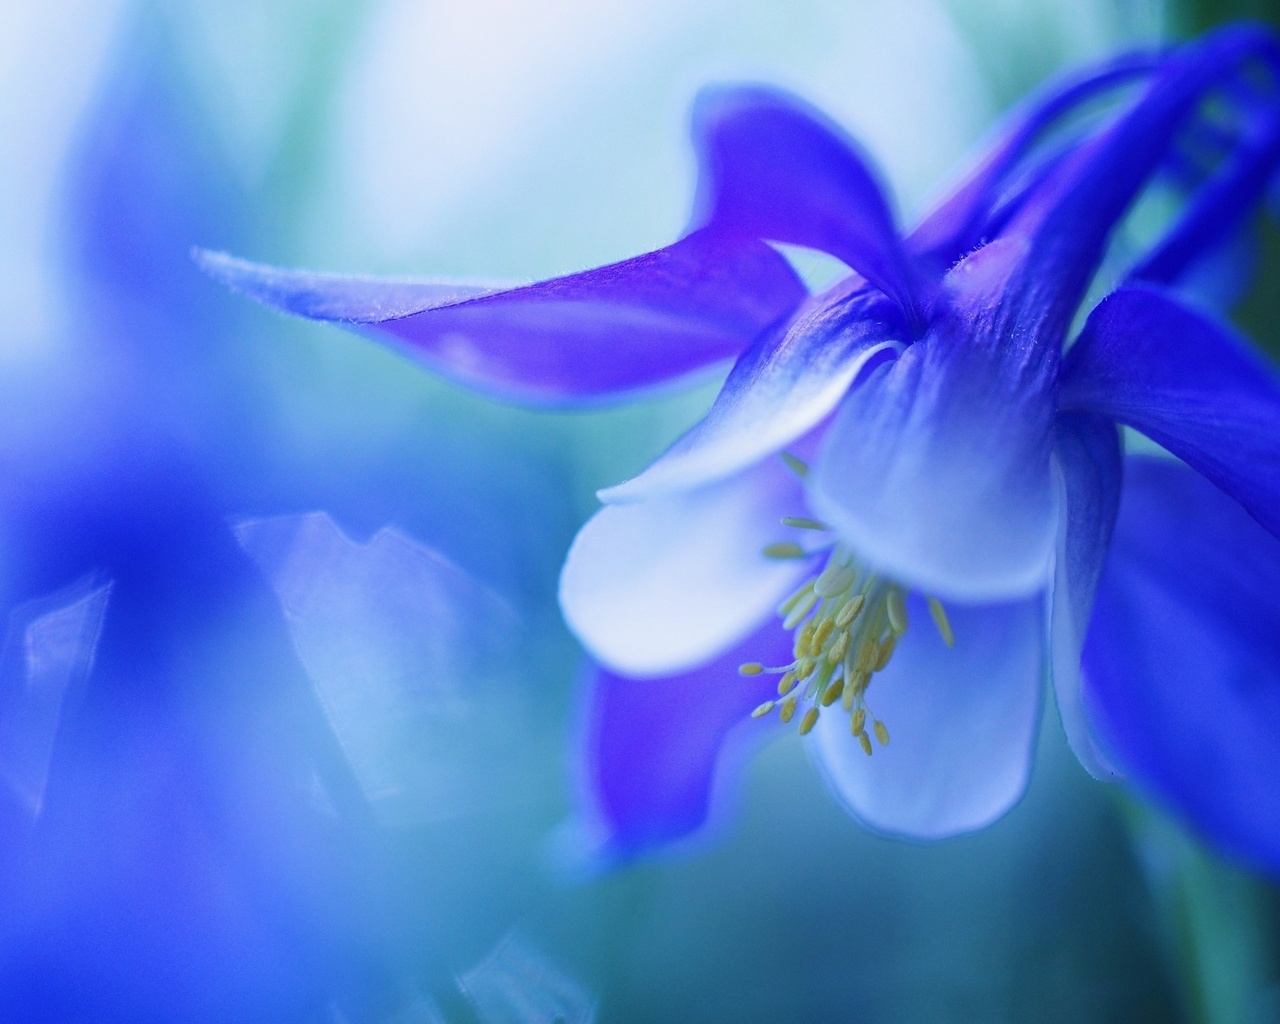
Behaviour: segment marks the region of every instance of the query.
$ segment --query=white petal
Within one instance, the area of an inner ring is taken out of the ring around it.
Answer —
[[[581,530],[570,550],[561,578],[560,599],[567,623],[597,660],[623,674],[652,676],[694,667],[745,637],[773,613],[775,605],[799,582],[807,563],[766,559],[761,550],[778,540],[814,544],[815,533],[781,526],[781,516],[807,514],[799,481],[777,460],[769,459],[736,476],[703,488],[601,509]]]
[[[1021,797],[1029,776],[1040,709],[1042,668],[1042,599],[1039,595],[1013,604],[947,607],[956,642],[950,649],[940,640],[922,600],[911,601],[911,626],[886,669],[874,677],[866,696],[870,711],[888,727],[891,742],[868,758],[850,732],[849,716],[824,710],[810,746],[834,795],[863,823],[882,832],[918,840],[939,839],[980,829],[1002,816]]]

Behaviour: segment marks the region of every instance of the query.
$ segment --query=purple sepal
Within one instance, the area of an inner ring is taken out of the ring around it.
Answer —
[[[1280,533],[1280,374],[1229,327],[1188,306],[1163,289],[1144,285],[1127,287],[1112,294],[1095,309],[1064,363],[1060,400],[1064,408],[1076,408],[1111,417],[1147,435],[1220,485],[1273,533]]]
[[[1217,489],[1186,467],[1165,459],[1128,458],[1119,515],[1084,651],[1084,703],[1091,722],[1132,783],[1197,827],[1210,840],[1228,852],[1273,871],[1280,870],[1280,648],[1280,543]]]
[[[762,702],[776,698],[777,675],[739,676],[738,665],[753,660],[775,665],[791,661],[791,636],[772,620],[763,629],[705,666],[667,677],[639,680],[597,668],[590,688],[580,782],[592,834],[597,845],[592,858],[608,865],[696,835],[708,825],[722,805],[721,793],[732,781],[730,776],[749,748],[769,737],[776,719],[754,720],[749,713]]]
[[[701,91],[694,110],[694,141],[700,156],[701,170],[693,224],[713,226],[742,237],[759,238],[805,246],[836,256],[893,299],[913,318],[919,310],[921,283],[900,239],[891,210],[870,161],[838,126],[797,97],[765,86],[721,86]]]
[[[1055,475],[1059,493],[1059,518],[1054,583],[1047,595],[1052,678],[1058,711],[1067,739],[1084,769],[1102,781],[1116,781],[1121,774],[1097,742],[1083,707],[1080,680],[1080,660],[1095,596],[1119,506],[1123,463],[1119,435],[1115,424],[1102,417],[1066,413],[1058,418],[1054,456]]]
[[[359,327],[392,340],[439,373],[479,390],[525,402],[560,404],[615,398],[671,382],[736,356],[767,328],[785,318],[803,299],[806,291],[784,258],[762,242],[701,230],[663,249],[585,272],[520,287],[441,281],[372,278],[279,269],[221,254],[197,251],[196,260],[209,275],[261,302],[304,317]]]

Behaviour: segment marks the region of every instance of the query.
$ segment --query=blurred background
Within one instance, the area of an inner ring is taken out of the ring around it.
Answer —
[[[1056,71],[1137,43],[1179,38],[1234,16],[1280,18],[1268,0],[840,0],[369,0],[0,0],[0,626],[0,1021],[313,1021],[333,1024],[683,1021],[1280,1021],[1276,891],[1079,769],[1049,716],[1028,797],[993,829],[934,847],[899,844],[864,833],[816,785],[799,743],[775,742],[749,768],[729,827],[696,850],[585,879],[557,859],[557,837],[572,814],[582,655],[558,619],[555,578],[570,538],[595,507],[594,490],[632,474],[700,414],[715,391],[706,386],[634,406],[574,414],[521,411],[482,400],[349,333],[285,319],[225,293],[193,268],[193,244],[282,264],[346,271],[536,280],[666,245],[684,226],[694,182],[685,124],[692,95],[707,80],[758,79],[795,89],[853,131],[878,158],[906,219],[917,213],[1012,102]],[[1265,346],[1280,339],[1280,243],[1262,227],[1263,272],[1238,317]]]

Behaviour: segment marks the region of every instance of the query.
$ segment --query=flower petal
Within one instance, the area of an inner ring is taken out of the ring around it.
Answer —
[[[1222,493],[1186,467],[1169,460],[1129,458],[1120,513],[1084,651],[1085,704],[1101,738],[1134,783],[1190,821],[1222,848],[1276,871],[1280,863],[1280,705],[1280,544]]]
[[[1262,54],[1273,59],[1276,47],[1272,35],[1254,25],[1225,26],[1177,49],[1163,62],[1143,94],[1115,124],[1077,149],[1033,203],[1028,203],[1007,229],[1011,235],[1027,238],[1027,251],[1010,281],[1005,313],[1008,323],[1021,325],[1024,345],[1057,347],[1068,329],[1119,220],[1165,162],[1172,138],[1202,106],[1206,96]]]
[[[1022,374],[1005,354],[994,354],[968,322],[948,321],[849,392],[826,435],[811,477],[810,506],[862,556],[886,574],[938,596],[973,602],[997,601],[1040,591],[1048,582],[1055,530],[1054,498],[1049,469],[1053,407],[1052,393],[1034,370]]]
[[[694,137],[702,168],[694,224],[710,224],[735,234],[806,246],[838,257],[909,311],[916,309],[919,287],[912,265],[901,243],[890,207],[870,163],[839,127],[798,98],[767,86],[737,86],[705,88],[697,98],[694,114]]]
[[[1217,483],[1272,532],[1280,532],[1280,376],[1230,328],[1180,302],[1170,292],[1148,285],[1124,287],[1103,301],[1091,315],[1082,334],[1064,362],[1061,404],[1113,417],[1147,435]]]
[[[1280,160],[1280,117],[1268,117],[1254,136],[1236,145],[1227,163],[1202,186],[1177,222],[1130,273],[1130,280],[1170,284],[1176,283],[1208,253],[1215,253],[1231,242],[1233,236],[1265,195]]]
[[[878,355],[899,348],[894,339],[903,336],[884,298],[853,277],[836,293],[813,297],[786,329],[762,338],[737,361],[706,417],[636,478],[601,492],[601,499],[609,502],[633,500],[722,479],[800,438],[832,412],[860,372]]]
[[[774,622],[763,629],[710,663],[687,672],[656,679],[636,680],[598,668],[590,685],[582,785],[591,820],[589,832],[596,857],[607,861],[630,857],[647,849],[690,836],[704,828],[720,800],[714,799],[734,761],[740,761],[747,745],[764,739],[772,730],[768,722],[751,719],[751,710],[776,695],[777,676],[740,677],[736,667],[744,661],[790,659],[790,637]]]
[[[1102,93],[1129,83],[1155,68],[1155,56],[1147,53],[1124,54],[1083,75],[1074,75],[1052,82],[1048,88],[1028,99],[1021,109],[1012,114],[997,139],[960,185],[913,229],[907,242],[914,255],[946,267],[980,242],[985,232],[984,222],[1001,201],[1009,179],[1037,140],[1059,121]]]
[[[92,574],[55,593],[24,602],[8,612],[8,635],[0,645],[0,790],[32,821],[41,817],[56,743],[90,675],[113,584]]]
[[[782,597],[797,584],[807,562],[764,558],[762,548],[775,541],[806,541],[805,532],[780,525],[781,516],[805,513],[800,481],[777,460],[769,460],[725,481],[696,490],[602,509],[581,529],[568,554],[560,581],[560,601],[567,623],[596,660],[624,674],[642,676],[664,675],[698,665],[759,627]]]
[[[197,261],[212,277],[262,302],[311,319],[342,322],[395,340],[433,369],[463,384],[522,401],[552,403],[607,398],[669,382],[737,355],[767,328],[785,318],[805,297],[804,287],[781,255],[759,241],[700,230],[665,248],[612,265],[523,287],[367,278],[277,269],[216,253],[196,252]]]
[[[1060,510],[1054,584],[1050,592],[1049,616],[1051,665],[1057,706],[1068,741],[1083,767],[1095,778],[1112,782],[1121,775],[1096,743],[1086,717],[1081,696],[1080,660],[1095,595],[1119,505],[1122,461],[1118,433],[1114,424],[1105,418],[1068,413],[1059,418],[1054,464],[1060,496]]]
[[[1042,661],[1042,604],[1039,595],[1012,604],[947,607],[955,638],[955,647],[945,647],[920,600],[909,603],[913,625],[884,671],[876,675],[868,692],[868,709],[890,729],[891,742],[868,758],[850,733],[849,716],[824,712],[815,731],[814,754],[833,793],[860,821],[881,832],[918,840],[940,839],[986,827],[1010,809],[1024,791],[1031,767],[1040,708]]]

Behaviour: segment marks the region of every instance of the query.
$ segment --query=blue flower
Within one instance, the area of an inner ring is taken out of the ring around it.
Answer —
[[[1235,851],[1280,868],[1275,801],[1259,768],[1280,756],[1275,690],[1280,661],[1272,593],[1280,571],[1280,381],[1230,328],[1191,299],[1195,276],[1220,255],[1257,204],[1280,156],[1276,44],[1262,30],[1236,26],[1162,55],[1131,55],[1057,85],[1025,107],[948,198],[904,236],[865,157],[836,127],[795,98],[760,87],[708,89],[694,112],[701,176],[692,230],[674,246],[612,266],[520,288],[361,279],[280,270],[204,252],[203,266],[235,288],[293,313],[347,324],[395,341],[436,371],[510,399],[585,404],[666,384],[732,357],[737,360],[707,416],[638,477],[601,493],[606,506],[579,532],[561,575],[566,621],[599,663],[587,728],[585,771],[600,854],[618,858],[695,834],[706,824],[728,765],[778,718],[797,723],[834,795],[864,824],[891,835],[931,840],[982,828],[1008,811],[1026,787],[1048,668],[1071,744],[1094,775],[1116,777],[1116,767]],[[1117,278],[1112,237],[1139,195],[1161,182],[1186,189],[1179,215]],[[765,240],[824,251],[853,271],[822,294],[810,295]],[[1141,431],[1182,461],[1124,460],[1117,423]],[[1112,283],[1070,345],[1091,284]]]
[[[485,774],[542,754],[536,731],[510,713],[496,729],[489,708],[511,709],[519,689],[499,674],[520,630],[508,604],[416,538],[441,539],[465,561],[493,531],[480,516],[450,531],[451,501],[482,484],[483,449],[471,450],[477,472],[432,463],[427,433],[395,428],[403,459],[370,459],[360,438],[328,446],[329,418],[281,422],[280,394],[262,386],[272,368],[252,361],[262,347],[243,303],[213,285],[185,260],[192,236],[249,246],[252,214],[283,213],[270,194],[247,194],[163,22],[142,20],[130,34],[66,170],[64,259],[57,265],[70,330],[5,359],[0,378],[0,872],[0,1020],[381,1019],[475,955],[450,943],[450,914],[465,917],[467,941],[508,926],[530,897],[508,867],[475,855],[493,844],[493,821],[509,839],[554,814],[555,786],[526,786],[516,825],[507,799]],[[554,532],[562,521],[511,473],[502,485],[536,531]],[[514,954],[476,967],[470,991],[494,1000],[526,979],[508,977]],[[479,560],[507,561],[495,575],[505,584],[539,568],[487,542]],[[454,863],[490,892],[498,872],[504,895],[477,906]],[[450,881],[447,893],[425,888],[407,866]],[[279,193],[296,191],[298,175],[281,174]]]

